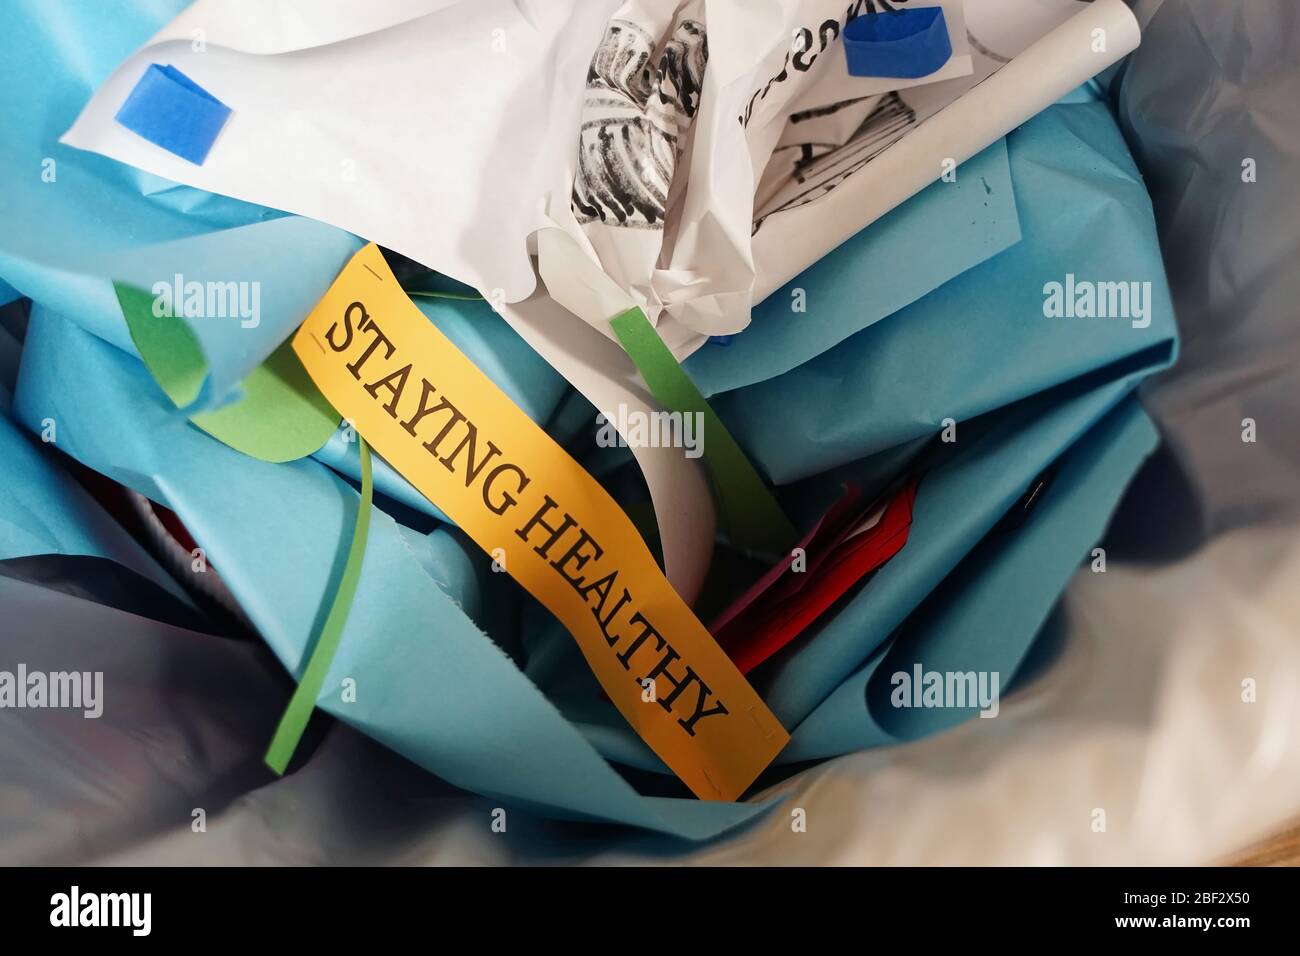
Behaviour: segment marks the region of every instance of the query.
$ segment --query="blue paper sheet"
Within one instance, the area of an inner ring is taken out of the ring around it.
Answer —
[[[765,806],[640,797],[462,610],[459,594],[445,592],[428,569],[431,562],[444,564],[443,582],[461,579],[455,564],[466,559],[437,545],[417,555],[407,534],[383,512],[374,513],[358,594],[318,705],[456,785],[555,815],[626,823],[693,839],[706,839],[755,817]],[[14,413],[31,429],[48,415],[77,424],[64,446],[71,456],[176,510],[273,650],[296,675],[305,666],[305,649],[328,597],[324,592],[342,553],[358,500],[356,492],[326,467],[310,459],[274,465],[240,455],[177,417],[139,362],[39,306],[33,310]],[[345,703],[339,693],[345,676],[356,680],[357,702]],[[92,388],[68,388],[69,382],[94,383]]]
[[[930,593],[902,626],[800,723],[781,759],[796,762],[925,737],[977,716],[978,708],[896,708],[889,703],[895,673],[938,672],[998,674],[1000,697],[1012,690],[1036,635],[1068,581],[1102,533],[1136,466],[1157,444],[1155,428],[1130,393],[1066,452],[1041,500],[1021,526],[1007,531],[993,530],[962,557],[954,570]],[[844,626],[868,632],[871,622],[863,620],[862,609],[846,614]],[[932,511],[922,518],[945,520]]]
[[[958,650],[986,646],[989,662],[1014,672],[1061,583],[1091,543],[1125,478],[1150,446],[1151,432],[1130,397],[1137,381],[1172,358],[1172,323],[1146,193],[1104,104],[1074,101],[1052,109],[962,168],[957,184],[937,183],[791,283],[808,291],[810,311],[794,315],[777,292],[729,347],[704,349],[690,362],[693,375],[717,399],[729,424],[768,472],[786,482],[813,476],[787,492],[793,512],[812,514],[847,471],[883,477],[948,416],[967,426],[983,415],[988,429],[923,483],[910,545],[801,647],[754,678],[794,734],[785,762],[938,730],[925,714],[887,720],[873,703],[883,665],[962,663]],[[0,278],[35,300],[14,414],[33,433],[54,417],[64,452],[178,511],[282,662],[299,673],[356,506],[356,491],[318,460],[272,465],[241,456],[187,423],[167,402],[135,358],[106,278],[84,269],[130,249],[192,239],[197,269],[240,254],[231,236],[275,236],[313,225],[270,225],[278,214],[172,185],[54,143],[98,80],[164,21],[87,5],[55,36],[12,28],[19,6],[0,10],[0,176],[29,186],[15,191],[0,239]],[[515,621],[497,622],[502,581],[484,581],[482,556],[448,528],[421,536],[381,512],[375,516],[358,598],[319,705],[459,786],[547,814],[626,823],[693,839],[707,838],[754,818],[764,807],[644,797],[600,757],[661,770],[607,704],[582,698],[582,684],[547,683],[550,699],[521,670],[560,673],[573,642],[528,605]],[[1044,318],[1041,288],[1067,271],[1097,279],[1151,280],[1157,290],[1153,321],[1146,329]],[[485,334],[475,358],[518,386],[518,398],[543,414],[556,382],[541,375],[529,386],[525,362]],[[220,401],[261,346],[216,333],[204,341],[211,367],[207,400]],[[331,271],[339,237],[323,232],[308,261],[268,240],[260,247],[299,283]],[[1060,472],[1035,515],[1000,541],[992,537],[1003,514],[1044,467],[1056,460]],[[55,159],[59,188],[30,179],[43,157]],[[477,349],[469,308],[447,305],[461,322],[467,351]],[[337,694],[345,676],[358,682],[355,704]],[[940,256],[924,258],[951,233],[960,238]],[[1026,242],[1018,240],[1012,180]],[[972,211],[969,230],[953,208]]]
[[[1172,311],[1148,195],[1106,104],[1086,101],[1052,107],[1007,137],[1024,241],[784,376],[716,399],[715,406],[737,438],[774,482],[787,483],[939,431],[946,417],[960,422],[1148,349],[1169,348],[1174,332]],[[1044,313],[1044,286],[1069,275],[1096,280],[1151,282],[1151,325],[1137,329],[1129,319],[1048,318]],[[811,294],[848,310],[862,273],[847,246],[822,260]],[[852,244],[874,241],[859,235]]]
[[[780,482],[795,482],[782,495],[790,513],[808,524],[833,500],[846,478],[877,488],[897,474],[949,417],[957,423],[956,455],[921,482],[908,546],[831,616],[751,677],[795,742],[778,760],[782,764],[871,745],[860,668],[932,593],[955,595],[947,581],[1040,473],[1125,404],[1140,381],[1174,360],[1175,327],[1149,200],[1109,109],[1084,92],[1032,119],[1007,139],[1024,241],[800,367],[769,381],[715,397],[715,405],[762,468]],[[1069,515],[1067,523],[1028,523],[1008,540],[1001,575],[1021,582],[990,593],[991,605],[970,604],[970,629],[955,619],[934,637],[940,656],[955,646],[987,647],[996,666],[1023,655],[1069,575],[1094,543],[1123,485],[1153,445],[1150,426],[1135,406],[1101,462],[1097,442],[1086,446],[1072,490],[1048,489],[1045,500]],[[591,704],[589,683],[579,678],[556,680],[582,666],[556,628],[533,640],[537,664],[528,667],[556,696],[558,704],[608,758],[649,770],[664,770],[652,753],[606,708]],[[1151,282],[1150,324],[1140,329],[1129,319],[1055,319],[1044,316],[1044,285],[1070,271],[1095,278]],[[861,272],[858,246],[874,241],[866,234],[856,237],[799,278],[814,300],[848,310]],[[972,422],[983,416],[983,438],[973,441]],[[924,733],[922,722],[899,731]]]
[[[172,578],[121,525],[117,523],[69,473],[57,454],[60,424],[57,419],[40,420],[34,434],[20,428],[10,417],[12,399],[6,382],[0,381],[0,516],[0,561],[51,554],[106,558],[141,575],[189,606],[190,599]],[[0,328],[0,348],[13,342]]]
[[[867,228],[753,308],[750,325],[725,345],[707,344],[683,363],[706,397],[765,381],[798,366],[1016,244],[1021,236],[1005,142],[1000,140],[958,168],[955,182],[936,182]],[[803,290],[807,311],[792,312],[795,290]]]

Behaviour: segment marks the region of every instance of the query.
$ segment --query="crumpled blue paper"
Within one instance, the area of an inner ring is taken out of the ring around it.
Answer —
[[[34,435],[11,420],[14,382],[9,375],[17,370],[18,343],[0,326],[0,460],[3,464],[3,478],[0,484],[0,561],[43,555],[72,555],[107,559],[141,575],[187,605],[192,604],[182,589],[127,531],[119,525],[69,473],[58,455],[58,421],[41,421]]]
[[[427,537],[405,533],[389,515],[377,510],[373,517],[357,596],[318,705],[456,785],[553,814],[626,823],[699,840],[753,818],[764,806],[641,797],[584,739],[463,609],[469,545],[448,546],[442,528]],[[14,414],[31,429],[48,416],[71,424],[61,445],[69,455],[178,512],[277,657],[297,676],[305,666],[306,646],[328,604],[327,590],[346,547],[358,500],[356,491],[322,464],[309,458],[282,464],[261,463],[229,448],[179,418],[139,362],[39,305],[32,311]],[[342,700],[342,680],[356,681],[356,702]]]
[[[706,397],[768,380],[811,359],[1019,242],[1021,235],[1005,140],[1000,140],[959,167],[954,181],[937,181],[871,225],[753,308],[750,325],[724,346],[710,344],[697,351],[683,364]],[[800,289],[804,311],[794,311]]]
[[[786,483],[940,430],[946,417],[960,422],[1149,348],[1166,350],[1173,335],[1172,312],[1147,192],[1106,104],[1091,100],[1052,107],[1007,137],[1024,241],[786,375],[716,399],[715,405],[739,440],[775,482]],[[1127,319],[1048,318],[1044,314],[1044,285],[1064,281],[1068,272],[1082,279],[1151,282],[1151,325],[1138,329]],[[840,250],[823,260],[817,294],[848,305],[862,272],[835,268]],[[860,410],[859,414],[826,414],[826,409]]]
[[[863,290],[864,273],[888,287],[893,271],[876,236],[883,230],[936,242],[954,224],[935,216],[923,194],[792,282],[808,289],[810,313],[762,316],[727,348],[707,348],[691,366],[736,434],[805,522],[834,495],[842,477],[883,483],[950,417],[963,436],[922,482],[909,546],[818,629],[753,676],[756,684],[794,736],[783,763],[932,733],[953,715],[887,714],[880,708],[880,676],[915,661],[933,667],[975,660],[1015,672],[1065,580],[1095,540],[1117,494],[1154,439],[1132,393],[1141,379],[1173,359],[1173,326],[1147,197],[1107,108],[1084,97],[1049,110],[1008,137],[1006,151],[1023,241],[964,251],[968,265],[927,263],[894,301]],[[20,173],[12,226],[0,232],[0,278],[35,301],[14,403],[14,417],[35,433],[47,417],[60,422],[60,450],[178,512],[285,667],[300,674],[357,507],[356,491],[320,459],[270,465],[237,453],[184,421],[135,357],[106,278],[78,270],[129,249],[191,239],[204,246],[280,220],[279,214],[170,185],[87,154],[55,149],[63,190],[43,196],[29,176],[101,76],[149,35],[149,17],[78,8],[61,26],[2,59],[0,174]],[[587,694],[590,678],[567,635],[484,567],[486,559],[453,528],[421,533],[380,511],[374,517],[357,599],[319,705],[456,785],[547,814],[623,823],[692,839],[705,839],[752,819],[766,807],[641,795],[602,755],[631,768],[663,769],[608,704]],[[539,420],[558,405],[563,386],[525,361],[464,303],[445,302],[425,310]],[[1152,281],[1155,291],[1150,327],[1044,318],[1041,288],[1069,271],[1086,278]],[[213,335],[208,400],[219,401],[257,351]],[[1001,528],[1003,516],[1049,465],[1057,471],[1036,509],[1018,528]],[[326,255],[277,259],[305,285],[315,269],[332,278]],[[961,168],[971,192],[932,195],[980,197],[970,170],[1001,155],[996,148]],[[331,443],[320,458],[348,474],[349,448]],[[0,13],[0,43],[8,50],[20,32],[9,22],[18,6]],[[747,372],[746,348],[779,355]],[[344,703],[339,691],[346,676],[356,681],[356,702]],[[813,314],[818,326],[800,343],[796,323]],[[33,97],[36,82],[53,82],[55,96]],[[85,63],[84,73],[61,75],[63,61]],[[332,237],[321,231],[321,247],[338,254]]]
[[[0,497],[0,561],[37,555],[62,554],[105,558],[139,573],[184,602],[190,602],[178,585],[118,523],[114,521],[56,460],[53,446],[42,448],[40,440],[22,429],[0,412],[0,461],[4,461],[4,489]]]
[[[969,713],[911,711],[884,730],[867,709],[866,686],[876,673],[882,649],[905,623],[910,630],[890,644],[891,661],[911,652],[931,670],[939,660],[968,659],[962,670],[1000,669],[1005,690],[1060,592],[1100,533],[1128,478],[1154,446],[1154,431],[1132,395],[1139,381],[1174,361],[1176,331],[1149,199],[1107,106],[1083,90],[1028,122],[1007,139],[1024,241],[786,374],[712,399],[726,422],[763,470],[781,483],[786,508],[805,528],[835,498],[844,479],[882,488],[952,419],[958,440],[919,485],[909,544],[836,612],[750,677],[793,736],[781,765],[921,736]],[[605,755],[624,764],[663,771],[661,762],[607,708],[592,703],[591,684],[561,628],[551,627],[534,640],[529,672]],[[1045,283],[1062,280],[1067,270],[1088,278],[1151,282],[1150,325],[1136,329],[1130,319],[1051,319],[1043,313]],[[813,297],[848,308],[862,274],[854,245],[872,242],[868,230],[797,279]],[[1003,517],[1042,472],[1059,460],[1059,472],[1028,521],[996,543],[987,541]]]

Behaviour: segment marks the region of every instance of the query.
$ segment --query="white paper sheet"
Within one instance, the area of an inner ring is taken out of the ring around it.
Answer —
[[[1083,9],[1073,36],[1090,20],[1112,32],[1106,55],[1061,37],[1037,57],[1031,82],[1005,82],[930,132],[946,142],[942,157],[962,161],[1059,94],[1125,53],[1136,41],[1136,26],[1120,0],[942,0],[954,32],[954,62],[974,50],[972,75],[873,98],[881,81],[847,75],[840,36],[847,15],[872,8],[870,0],[781,0],[759,7],[741,0],[594,0],[565,4],[384,0],[363,5],[299,0],[199,0],[112,75],[64,139],[187,184],[307,215],[351,230],[481,289],[494,302],[522,301],[535,287],[528,240],[551,224],[569,233],[648,315],[680,358],[712,335],[736,333],[747,324],[751,305],[943,171],[913,132],[1043,33]],[[113,115],[149,62],[171,62],[235,110],[204,166],[193,166],[116,125]],[[842,184],[853,187],[840,202],[812,204]],[[581,316],[603,331],[609,315]]]
[[[653,411],[634,375],[610,375],[603,370],[626,360],[616,345],[578,333],[558,343],[553,335],[572,319],[552,303],[531,297],[537,280],[528,251],[528,238],[547,224],[542,196],[569,196],[585,73],[615,3],[550,4],[390,0],[361,4],[247,0],[231,6],[199,0],[112,75],[63,139],[177,181],[321,219],[393,248],[481,289],[511,323],[601,410]],[[196,167],[135,136],[112,121],[118,107],[151,62],[171,63],[235,110],[206,164]],[[670,448],[635,449],[650,488],[660,526],[667,576],[688,602],[698,593],[712,553],[714,514],[708,487],[697,465]]]
[[[527,245],[529,235],[546,224],[542,198],[557,190],[567,195],[587,64],[615,6],[614,0],[559,4],[487,0],[389,0],[320,6],[313,0],[246,0],[236,5],[200,0],[121,66],[103,85],[63,139],[176,181],[329,222],[416,259],[484,291],[493,300],[519,301],[531,294],[536,280]],[[174,65],[234,111],[203,166],[194,166],[114,123],[117,109],[151,62]]]
[[[1138,27],[1121,0],[965,0],[975,71],[969,76],[869,98],[852,106],[864,121],[815,124],[819,137],[837,129],[848,142],[796,167],[776,153],[792,146],[790,114],[851,89],[838,39],[846,15],[868,8],[868,0],[776,0],[759,6],[747,0],[590,0],[546,4],[520,0],[374,0],[366,4],[304,0],[199,0],[110,76],[63,139],[167,178],[333,223],[479,288],[510,324],[600,409],[652,410],[632,364],[609,338],[605,276],[649,316],[680,359],[713,335],[743,330],[752,304],[942,174],[941,158],[963,161],[1136,46]],[[124,130],[112,118],[149,63],[171,63],[234,110],[203,166],[195,166]],[[638,449],[659,519],[669,578],[688,600],[698,592],[712,547],[713,511],[698,465],[672,449]],[[539,297],[532,258],[543,229],[558,229],[571,243],[541,242],[547,288],[567,310]],[[646,199],[624,227],[598,215],[620,205],[625,192],[606,188],[618,178]],[[598,135],[616,129],[634,131],[644,146],[600,153]],[[580,148],[601,160],[578,177]],[[1093,51],[1093,30],[1106,31],[1105,51]],[[707,33],[707,68],[698,32]]]

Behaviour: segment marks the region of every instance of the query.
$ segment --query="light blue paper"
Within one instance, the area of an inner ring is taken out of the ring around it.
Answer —
[[[936,182],[865,229],[754,307],[750,325],[724,345],[707,344],[683,363],[706,397],[768,380],[817,356],[850,336],[901,309],[955,277],[1014,246],[1021,236],[1005,143],[1000,140],[958,168],[955,182]],[[806,311],[794,312],[795,290],[803,290]]]
[[[767,700],[799,740],[781,759],[838,751],[829,739],[861,740],[867,717],[849,733],[830,719],[803,731],[801,723],[859,667],[984,538],[1040,471],[1080,441],[1073,491],[1068,477],[1044,492],[1042,508],[1065,509],[1071,518],[1043,539],[1028,524],[1010,537],[1027,541],[1008,550],[1003,578],[1020,575],[1024,586],[999,590],[1000,600],[970,613],[970,630],[948,626],[943,640],[1009,645],[1022,655],[1068,576],[1095,541],[1120,489],[1152,446],[1150,427],[1138,410],[1116,432],[1107,459],[1086,437],[1148,375],[1172,362],[1176,348],[1175,326],[1149,199],[1112,116],[1100,101],[1054,106],[1007,137],[1024,239],[1020,244],[788,375],[721,399],[727,419],[763,466],[786,480],[822,471],[941,432],[946,417],[956,421],[958,449],[966,423],[996,410],[989,432],[921,482],[908,545],[826,624],[759,678]],[[1063,280],[1067,271],[1092,279],[1151,282],[1150,325],[1137,329],[1129,319],[1048,318],[1043,313],[1045,283]],[[820,477],[794,492],[824,501],[835,485]]]
[[[126,530],[104,511],[100,504],[67,472],[57,453],[59,421],[39,421],[36,435],[27,433],[11,419],[10,381],[0,381],[0,561],[52,554],[105,558],[132,570],[192,608],[193,604],[183,590]],[[0,356],[5,356],[14,340],[0,327]]]
[[[784,483],[811,476],[785,492],[795,513],[812,515],[850,471],[882,480],[951,416],[968,442],[923,481],[908,546],[809,639],[756,674],[754,681],[795,736],[782,762],[939,730],[924,714],[886,720],[867,702],[885,668],[915,659],[934,667],[990,640],[987,660],[1014,672],[1064,579],[1095,538],[1119,489],[1150,445],[1151,433],[1131,397],[1138,381],[1173,357],[1172,323],[1146,194],[1105,105],[1074,99],[1012,133],[1000,168],[997,146],[961,168],[956,184],[936,184],[790,284],[808,290],[808,312],[789,313],[789,289],[777,293],[730,346],[698,352],[690,369],[721,410],[761,466]],[[16,27],[22,6],[0,10],[0,173],[16,184],[0,239],[0,279],[35,300],[13,414],[34,434],[48,416],[59,422],[61,450],[179,512],[282,663],[299,673],[356,508],[356,491],[319,460],[271,465],[242,456],[190,425],[167,402],[136,358],[100,263],[137,248],[190,239],[209,275],[241,254],[230,239],[313,227],[281,224],[277,213],[185,189],[53,143],[103,76],[181,6],[152,17],[80,6],[45,33]],[[696,840],[754,819],[764,807],[644,797],[600,757],[663,771],[608,704],[587,694],[591,681],[568,636],[527,603],[516,620],[489,620],[512,607],[476,549],[446,527],[423,536],[377,512],[354,611],[319,705],[457,785],[550,815],[624,823]],[[1042,317],[1042,284],[1070,270],[1082,278],[1151,280],[1158,290],[1148,329]],[[444,320],[459,344],[542,420],[557,384],[475,326],[472,309],[457,302]],[[203,343],[213,368],[205,400],[220,401],[263,346],[215,333]],[[1059,460],[1058,477],[1022,528],[1000,533],[997,523],[1044,466]],[[276,260],[302,284],[335,267],[313,252],[305,268],[287,251]],[[522,672],[562,674],[564,654],[575,659],[573,684],[547,680],[548,697]],[[57,182],[40,182],[42,156],[57,160]],[[357,700],[345,704],[338,693],[345,676],[356,680]],[[976,227],[970,232],[945,204],[970,210]],[[337,236],[321,231],[321,245],[334,255]]]
[[[248,328],[238,319],[189,319],[207,358],[210,374],[192,411],[233,399],[232,388],[297,325],[360,242],[334,227],[172,184],[100,156],[61,145],[57,138],[70,126],[95,88],[117,65],[185,6],[184,2],[165,0],[151,4],[78,4],[54,16],[23,3],[0,4],[0,181],[7,183],[0,225],[0,280],[20,293],[61,313],[122,350],[136,354],[110,281],[121,278],[147,289],[180,273],[188,280],[258,282],[261,320]]]
[[[994,532],[977,544],[911,616],[901,630],[800,723],[781,759],[794,762],[921,738],[977,716],[978,708],[897,708],[890,705],[893,673],[912,673],[918,663],[924,672],[997,673],[999,696],[1011,690],[1032,645],[1026,636],[1037,634],[1068,579],[1077,571],[1089,545],[1099,539],[1137,463],[1153,450],[1157,442],[1156,430],[1131,394],[1068,450],[1040,501],[1019,528]]]
[[[358,594],[318,705],[458,786],[556,815],[625,823],[693,839],[706,839],[753,818],[766,806],[641,797],[570,725],[499,647],[492,643],[426,569],[440,558],[438,547],[418,556],[394,520],[378,510],[373,517]],[[307,642],[328,600],[325,591],[342,554],[359,496],[324,465],[308,458],[279,465],[257,461],[230,449],[174,415],[140,363],[38,305],[32,314],[14,412],[31,429],[48,415],[73,424],[63,448],[74,457],[174,509],[206,552],[276,655],[296,674],[303,668]],[[340,692],[345,676],[356,680],[357,702],[343,703]],[[450,566],[443,580],[455,582],[461,572]]]
[[[103,254],[78,267],[135,287],[154,296],[154,312],[179,316],[190,326],[207,360],[208,373],[197,397],[182,411],[188,415],[239,399],[238,383],[269,356],[298,327],[362,242],[347,232],[302,217],[286,217],[146,246],[136,246]],[[189,288],[200,294],[190,302]]]
[[[57,554],[107,558],[142,575],[188,605],[191,601],[166,571],[59,465],[52,448],[41,447],[40,439],[21,431],[7,416],[0,414],[0,531],[0,561],[31,556]]]
[[[939,431],[947,417],[959,422],[1149,349],[1168,352],[1174,332],[1172,311],[1148,195],[1107,106],[1099,101],[1052,106],[1007,137],[1024,241],[780,378],[717,398],[714,405],[740,442],[774,482],[787,483]],[[1048,318],[1044,314],[1044,284],[1065,279],[1068,272],[1089,280],[1151,282],[1151,324],[1138,329],[1127,319]],[[838,250],[820,263],[822,278],[835,288],[849,288],[860,271],[836,266],[844,251]],[[822,297],[821,286],[809,284],[810,296]],[[836,307],[852,308],[843,298]]]
[[[833,500],[846,478],[880,489],[952,418],[958,425],[954,452],[921,482],[907,546],[830,616],[750,677],[795,741],[777,760],[783,764],[872,744],[859,669],[931,594],[943,594],[952,575],[1043,470],[1096,430],[1148,375],[1172,362],[1176,347],[1173,316],[1148,197],[1106,105],[1087,97],[1074,97],[1030,121],[1007,138],[1025,240],[819,357],[777,378],[713,398],[720,412],[763,469],[782,482],[808,478],[782,491],[790,513],[807,525]],[[1136,409],[1101,465],[1095,443],[1086,447],[1074,491],[1046,489],[1044,504],[1065,495],[1070,521],[1045,536],[1027,521],[1003,559],[1024,584],[990,592],[990,606],[970,604],[971,630],[953,622],[932,639],[1006,651],[1003,660],[1022,657],[1067,578],[1095,541],[1123,485],[1151,448],[1150,426]],[[588,681],[554,679],[582,665],[553,627],[535,642],[529,668],[556,697],[557,704],[609,759],[665,773],[660,760],[606,708],[593,705]],[[1151,324],[1143,329],[1121,319],[1049,319],[1043,315],[1043,285],[1070,270],[1091,278],[1151,281]],[[818,265],[820,280],[847,289],[853,278],[858,236]],[[822,301],[822,285],[800,277],[812,302]],[[904,728],[921,735],[923,722]]]

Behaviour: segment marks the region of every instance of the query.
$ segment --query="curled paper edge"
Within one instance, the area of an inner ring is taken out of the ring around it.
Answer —
[[[524,340],[541,355],[610,421],[620,421],[618,410],[648,414],[660,410],[639,381],[634,365],[619,344],[571,313],[540,288],[526,301],[500,304],[499,313]],[[692,605],[699,594],[712,559],[717,518],[710,490],[701,465],[684,457],[678,448],[631,446],[631,450],[645,478],[652,499],[662,546],[665,576],[686,604]]]
[[[759,303],[825,255],[942,176],[948,160],[958,166],[1137,48],[1141,33],[1136,19],[1123,0],[1097,0],[1031,45],[995,73],[926,120],[835,189],[834,203],[861,211],[855,225],[830,231],[816,201],[771,215],[752,243],[756,277],[753,302]],[[1096,32],[1101,31],[1105,50],[1094,51]]]

